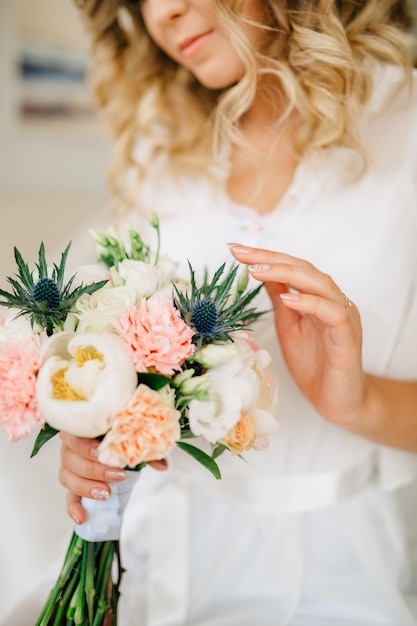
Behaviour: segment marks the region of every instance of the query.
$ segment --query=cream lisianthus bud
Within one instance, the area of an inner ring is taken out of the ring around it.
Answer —
[[[148,218],[150,225],[154,228],[159,228],[159,219],[155,212],[152,210],[150,210],[148,214]]]
[[[108,333],[60,333],[51,337],[43,347],[43,357],[37,380],[37,395],[40,412],[47,423],[54,428],[79,436],[95,437],[105,434],[111,426],[115,415],[131,397],[137,385],[137,376],[129,354],[122,340],[118,336]]]
[[[183,382],[180,387],[180,392],[182,395],[192,397],[199,400],[204,400],[208,399],[208,393],[210,389],[211,385],[211,381],[206,374],[201,376],[196,376],[188,379]]]
[[[209,369],[225,363],[238,354],[238,348],[232,343],[228,343],[216,344],[209,344],[194,353],[192,360],[197,362],[205,368]]]
[[[193,377],[195,373],[194,369],[190,368],[183,371],[182,371],[173,378],[173,383],[176,387],[180,387],[185,381]]]

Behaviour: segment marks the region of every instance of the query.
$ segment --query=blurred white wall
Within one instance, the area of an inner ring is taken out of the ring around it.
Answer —
[[[87,51],[87,40],[71,0],[0,0],[0,286],[5,287],[4,277],[14,272],[13,245],[17,246],[29,261],[33,261],[41,239],[54,260],[70,239],[76,239],[70,265],[75,266],[87,256],[87,248],[94,257],[94,245],[88,246],[87,226],[97,227],[103,218],[107,201],[105,174],[111,151],[110,142],[98,119],[73,127],[59,122],[22,124],[16,113],[16,58],[21,41],[46,42],[83,51]],[[71,531],[71,524],[65,512],[65,493],[58,480],[59,452],[58,440],[49,443],[34,460],[29,458],[34,438],[13,444],[8,443],[4,430],[0,428],[0,623],[10,607],[20,602],[28,588],[51,564],[60,565]],[[23,621],[19,619],[10,626],[23,626]]]

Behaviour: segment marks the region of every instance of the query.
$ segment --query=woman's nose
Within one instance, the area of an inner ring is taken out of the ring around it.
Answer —
[[[155,22],[164,23],[169,22],[185,14],[188,8],[188,0],[146,0],[146,4],[152,18]]]

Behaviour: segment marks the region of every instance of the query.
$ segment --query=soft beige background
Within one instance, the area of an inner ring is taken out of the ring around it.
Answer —
[[[0,214],[1,218],[0,237],[0,285],[4,286],[4,276],[14,268],[12,248],[14,244],[29,258],[33,259],[39,243],[42,239],[52,253],[86,224],[93,224],[106,204],[105,174],[111,148],[109,139],[100,121],[68,125],[57,122],[53,123],[24,125],[17,119],[14,107],[16,96],[15,58],[19,40],[57,44],[64,48],[74,48],[87,54],[87,40],[77,13],[70,0],[0,0]]]
[[[14,270],[12,247],[16,245],[28,259],[34,259],[40,240],[44,241],[52,257],[71,239],[76,240],[71,261],[73,265],[84,260],[88,249],[87,226],[97,226],[104,217],[107,196],[104,178],[110,152],[110,143],[99,120],[82,127],[66,128],[59,124],[23,127],[17,122],[13,108],[15,96],[14,59],[18,38],[47,41],[86,50],[87,42],[71,0],[0,0],[0,286],[4,286],[4,277]],[[32,439],[11,445],[0,428],[0,623],[9,608],[21,598],[25,591],[55,559],[61,560],[72,527],[65,514],[64,493],[57,480],[59,442],[51,443],[33,460],[29,459]],[[48,536],[47,544],[39,539]],[[22,626],[16,623],[7,626]],[[417,8],[417,0],[412,3]]]

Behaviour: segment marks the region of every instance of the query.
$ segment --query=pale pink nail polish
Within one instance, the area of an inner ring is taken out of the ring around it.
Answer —
[[[96,500],[102,501],[106,501],[110,498],[110,494],[107,490],[98,488],[93,488],[90,493],[91,497]]]
[[[295,292],[288,292],[280,294],[280,298],[284,301],[292,301],[294,302],[299,300],[300,298],[300,294]]]
[[[122,469],[105,469],[104,473],[106,480],[113,481],[121,481],[125,479],[127,475],[126,471]]]
[[[71,513],[71,517],[76,524],[79,525],[81,524],[81,519],[77,514]]]
[[[235,252],[243,254],[249,254],[255,252],[255,248],[250,247],[237,243],[228,243],[229,248],[234,252]]]
[[[253,265],[249,265],[248,268],[251,273],[259,273],[268,272],[271,268],[271,266],[267,264],[255,264]]]

